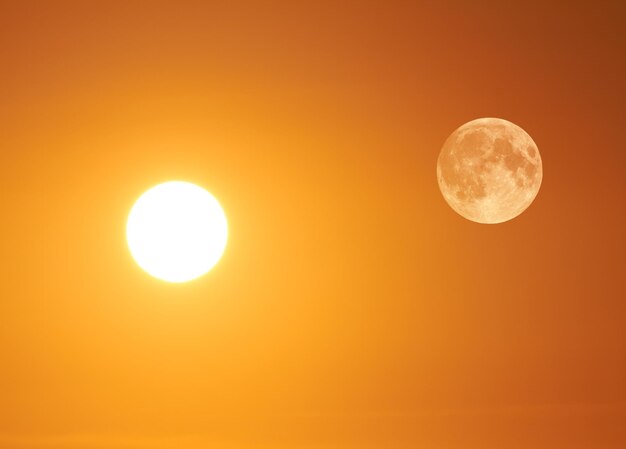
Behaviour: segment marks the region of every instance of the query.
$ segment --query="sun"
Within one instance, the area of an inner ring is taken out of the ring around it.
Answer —
[[[194,184],[180,181],[172,181],[157,185],[141,195],[132,208],[127,221],[126,234],[129,249],[137,264],[150,275],[167,282],[180,283],[195,279],[207,273],[221,258],[225,249],[228,237],[228,226],[225,214],[219,202],[206,190]]]

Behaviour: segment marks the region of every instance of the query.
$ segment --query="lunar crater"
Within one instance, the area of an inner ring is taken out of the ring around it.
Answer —
[[[466,218],[481,223],[498,223],[512,219],[525,210],[535,198],[542,180],[542,164],[538,149],[531,137],[517,125],[502,119],[487,118],[472,121],[455,130],[448,138],[444,144],[438,159],[437,170],[439,186],[445,199],[454,210]]]

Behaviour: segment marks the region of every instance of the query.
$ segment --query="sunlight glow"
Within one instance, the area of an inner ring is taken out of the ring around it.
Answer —
[[[227,220],[220,204],[211,194],[199,186],[187,182],[173,181],[155,186],[143,194],[134,205],[129,215],[126,231],[130,252],[140,267],[153,276],[164,281],[176,283],[187,282],[205,274],[219,261],[226,247],[228,232]]]

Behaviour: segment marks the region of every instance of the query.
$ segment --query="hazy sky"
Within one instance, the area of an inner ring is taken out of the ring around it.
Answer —
[[[292,449],[296,448],[549,449],[617,449],[626,446],[626,146],[626,11],[625,2],[465,1],[317,1],[89,1],[0,1],[0,436],[0,448]],[[435,166],[444,139],[462,123],[484,116],[505,118],[524,128],[538,145],[544,164],[543,185],[534,203],[520,217],[500,225],[478,225],[456,215],[439,194]],[[195,182],[217,196],[228,216],[231,237],[223,259],[208,275],[190,284],[172,285],[148,277],[131,259],[125,240],[125,221],[134,200],[149,187],[172,178]]]

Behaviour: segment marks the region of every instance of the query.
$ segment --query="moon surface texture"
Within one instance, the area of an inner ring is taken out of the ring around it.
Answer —
[[[491,224],[504,222],[513,219],[530,206],[539,191],[543,176],[542,161],[537,146],[530,136],[520,127],[506,120],[495,118],[481,118],[469,122],[456,129],[446,140],[438,157],[437,172],[439,187],[447,203],[460,215],[474,222]]]

